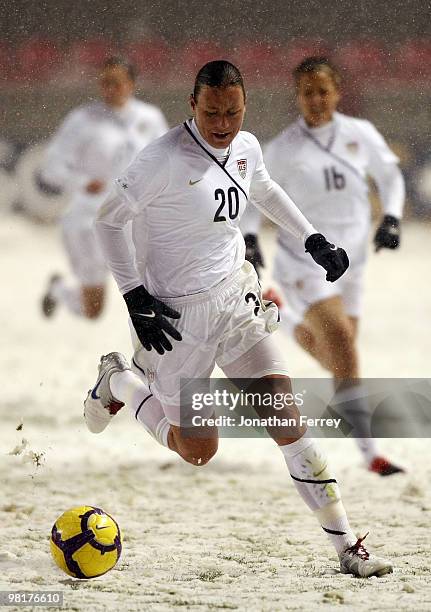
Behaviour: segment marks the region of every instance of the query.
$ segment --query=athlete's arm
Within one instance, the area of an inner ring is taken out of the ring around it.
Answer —
[[[166,334],[178,341],[182,339],[181,334],[167,321],[166,317],[176,319],[180,317],[179,313],[151,295],[141,283],[125,228],[134,213],[126,203],[125,198],[121,193],[112,192],[100,211],[95,225],[96,233],[110,268],[126,303],[131,320],[140,341],[145,349],[149,351],[153,348],[160,354],[172,350],[172,345]]]
[[[284,190],[275,182],[270,178],[264,166],[254,173],[250,189],[250,198],[253,204],[262,212],[275,223],[303,242],[311,235],[317,233],[315,229],[308,221]]]
[[[364,122],[363,126],[367,139],[369,150],[369,157],[368,172],[373,178],[377,186],[383,210],[383,217],[374,237],[374,243],[376,251],[382,248],[397,249],[400,243],[400,221],[402,217],[405,198],[405,185],[403,176],[398,166],[398,158],[390,149],[382,136],[370,122]]]
[[[166,187],[167,156],[162,151],[158,151],[156,146],[140,153],[128,169],[123,177],[115,181],[116,186],[100,209],[95,225],[95,230],[109,267],[116,281],[126,303],[130,317],[138,337],[144,348],[149,351],[153,348],[160,354],[173,349],[167,334],[178,341],[182,339],[181,335],[166,318],[178,319],[180,314],[150,294],[143,285],[137,268],[131,246],[130,234],[127,233],[126,226],[133,217],[141,212]],[[137,240],[146,238],[137,236]],[[162,165],[162,157],[166,163]]]
[[[100,209],[95,222],[95,231],[104,254],[108,266],[112,273],[121,293],[123,294],[141,284],[140,278],[136,267],[130,241],[126,235],[125,228],[127,224],[133,217],[134,213],[126,203],[125,198],[114,188],[110,193]]]
[[[58,192],[83,187],[88,183],[89,179],[82,167],[82,155],[90,128],[88,120],[81,109],[77,109],[68,115],[48,143],[43,163],[39,173],[38,180],[42,189],[50,187]]]
[[[142,150],[126,170],[122,176],[114,181],[114,188],[110,193],[99,211],[95,224],[95,229],[109,267],[122,294],[124,294],[142,283],[135,265],[134,256],[132,252],[130,235],[125,229],[127,223],[146,209],[167,186],[169,174],[169,153],[155,141]],[[136,240],[145,240],[146,236],[136,236]]]
[[[403,176],[397,164],[383,164],[378,168],[374,168],[372,174],[377,186],[384,214],[393,216],[401,220],[405,198],[405,184]]]

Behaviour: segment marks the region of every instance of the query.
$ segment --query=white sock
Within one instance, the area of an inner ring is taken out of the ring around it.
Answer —
[[[379,455],[376,440],[372,437],[371,428],[371,416],[368,402],[366,396],[366,388],[361,384],[359,384],[336,391],[330,406],[343,417],[345,418],[352,427],[351,435],[355,440],[367,463],[370,464],[375,457]]]
[[[314,440],[306,434],[293,443],[279,447],[283,454],[292,479],[299,493],[307,505],[313,512],[339,554],[354,543],[356,539],[349,525],[346,513],[342,504],[338,485],[328,466],[325,454],[317,445]]]
[[[51,292],[54,298],[55,299],[66,306],[69,311],[75,315],[82,316],[83,312],[81,298],[81,292],[79,287],[68,287],[62,278],[60,278],[54,282]]]
[[[340,499],[314,512],[315,515],[323,529],[339,555],[355,543],[357,539],[350,526],[348,520],[342,501]]]
[[[154,397],[145,383],[134,373],[130,370],[118,372],[114,372],[111,376],[109,382],[110,388],[114,397],[128,406],[136,420],[163,446],[168,447],[168,434],[170,429],[170,425],[164,413],[162,405],[159,400]]]

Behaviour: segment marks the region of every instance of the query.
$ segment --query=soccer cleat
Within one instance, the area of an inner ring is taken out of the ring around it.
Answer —
[[[103,431],[117,413],[125,405],[112,396],[109,384],[110,378],[113,373],[131,369],[125,357],[121,353],[113,352],[101,357],[99,365],[99,374],[95,386],[88,391],[87,397],[84,402],[84,416],[88,429],[93,433],[99,433]]]
[[[368,468],[369,470],[378,474],[381,476],[389,476],[393,474],[400,473],[404,473],[405,471],[404,469],[391,463],[391,462],[383,457],[378,456],[373,459]]]
[[[363,540],[367,537],[368,533],[363,537],[358,539],[356,543],[344,551],[340,556],[340,571],[344,574],[353,574],[354,576],[366,578],[373,576],[379,577],[393,572],[393,567],[391,563],[368,552],[362,544]]]
[[[53,274],[50,278],[48,285],[47,291],[42,298],[41,302],[41,306],[43,314],[47,318],[51,317],[54,313],[58,303],[57,299],[53,296],[53,287],[62,277],[58,274]]]

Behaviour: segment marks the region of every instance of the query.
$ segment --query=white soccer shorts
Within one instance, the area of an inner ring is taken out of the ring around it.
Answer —
[[[182,342],[172,340],[173,350],[160,356],[154,349],[146,351],[142,346],[131,323],[130,325],[135,352],[133,359],[135,372],[145,374],[152,393],[161,401],[169,422],[175,425],[180,425],[180,403],[181,379],[208,378],[216,364],[222,369],[238,359],[259,342],[271,334],[278,326],[278,310],[276,304],[263,302],[256,272],[251,264],[246,261],[241,269],[208,291],[190,296],[175,298],[163,298],[164,302],[182,314],[179,320],[168,319],[182,333]]]

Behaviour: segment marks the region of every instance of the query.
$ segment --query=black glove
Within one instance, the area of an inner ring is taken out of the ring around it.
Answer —
[[[60,187],[53,184],[48,183],[43,177],[40,171],[33,174],[34,181],[39,191],[49,196],[56,196],[60,195],[64,192]]]
[[[309,252],[315,262],[323,267],[327,271],[326,280],[332,283],[342,276],[349,266],[349,259],[346,252],[341,248],[329,243],[322,234],[312,234],[305,242],[305,252]]]
[[[374,239],[375,251],[377,252],[382,248],[395,249],[399,247],[400,241],[400,220],[391,215],[385,215],[381,223],[376,232]]]
[[[172,350],[172,345],[166,335],[167,333],[176,340],[181,341],[183,336],[167,321],[165,317],[179,319],[181,315],[176,311],[154,297],[141,285],[123,295],[123,297],[127,305],[130,316],[138,337],[144,348],[149,351],[153,348],[160,354]]]
[[[265,267],[263,256],[261,252],[258,240],[258,236],[254,234],[245,234],[244,239],[246,248],[245,255],[245,259],[251,263],[254,267],[259,277],[260,276],[259,269]]]

